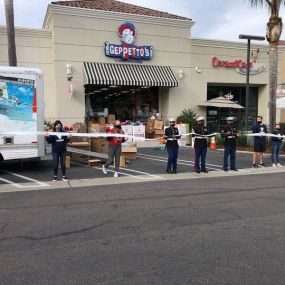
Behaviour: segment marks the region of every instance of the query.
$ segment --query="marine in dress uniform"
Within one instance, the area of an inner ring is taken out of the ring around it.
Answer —
[[[177,161],[179,145],[178,144],[178,140],[181,136],[179,134],[178,128],[175,127],[175,122],[174,118],[169,120],[170,127],[166,128],[164,137],[166,140],[166,146],[168,154],[167,170],[166,171],[171,174],[171,173],[176,174],[177,172]]]
[[[236,139],[238,135],[238,133],[235,127],[234,126],[234,119],[233,117],[229,117],[225,120],[227,120],[227,126],[221,131],[221,135],[224,140],[224,156],[223,169],[224,171],[228,171],[228,159],[230,155],[230,169],[234,171],[237,171],[236,164]]]
[[[196,173],[204,172],[206,173],[208,172],[206,168],[206,159],[208,143],[207,135],[210,133],[205,125],[205,118],[203,117],[198,117],[197,119],[197,123],[198,123],[193,129],[193,130],[195,134],[191,136],[195,137],[194,143],[195,155],[195,169]]]

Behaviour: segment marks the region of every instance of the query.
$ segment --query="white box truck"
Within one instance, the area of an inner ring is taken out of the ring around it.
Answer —
[[[18,160],[30,158],[39,158],[45,156],[45,142],[44,137],[36,134],[37,131],[44,131],[44,108],[43,85],[43,75],[40,69],[35,68],[15,67],[10,67],[0,66],[0,160]],[[23,135],[11,134],[14,132],[28,132],[28,135]],[[12,132],[8,135],[4,133]]]

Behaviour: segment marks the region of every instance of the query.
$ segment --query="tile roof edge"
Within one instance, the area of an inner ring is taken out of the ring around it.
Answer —
[[[62,4],[60,3],[68,2],[72,3],[73,2],[84,2],[85,0],[71,0],[73,1],[67,0],[62,0],[60,1],[53,1],[49,4],[60,6],[70,7],[79,9],[96,10],[109,12],[113,12],[129,14],[152,17],[170,19],[179,20],[192,21],[192,19],[185,16],[178,15],[163,11],[150,8],[137,5],[128,3],[121,1],[119,1],[115,0],[118,2],[126,5],[131,7],[135,7],[148,10],[153,12],[157,12],[167,14],[171,17],[156,16],[148,15],[137,13],[136,14],[132,13],[118,11],[106,10],[97,9],[81,7],[73,6]],[[88,1],[93,1],[91,0],[86,0]]]

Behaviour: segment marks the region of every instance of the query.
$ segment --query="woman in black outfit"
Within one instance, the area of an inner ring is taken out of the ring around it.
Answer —
[[[66,134],[68,135],[49,135],[47,138],[47,142],[52,145],[53,167],[53,181],[57,181],[58,166],[59,162],[60,161],[62,173],[62,180],[64,181],[68,181],[68,179],[66,175],[66,164],[65,164],[67,148],[66,146],[69,141],[70,134]],[[54,123],[53,132],[60,132],[60,133],[64,132],[62,123],[58,120]]]

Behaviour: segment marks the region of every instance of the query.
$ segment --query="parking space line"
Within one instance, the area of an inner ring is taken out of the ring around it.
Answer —
[[[164,159],[168,160],[167,159],[166,157],[156,156],[146,154],[138,153],[136,154],[139,155],[150,157],[152,157]],[[220,165],[213,164],[206,162],[206,165],[217,167],[220,169],[218,170],[222,169],[222,166]],[[179,159],[176,161],[181,162],[183,162],[190,163],[194,165],[194,161],[188,160],[183,160]],[[211,169],[216,169],[214,168],[213,168]]]
[[[164,178],[157,175],[155,175],[148,173],[139,171],[131,169],[123,169],[124,171],[128,171],[150,176],[152,177],[142,177],[134,175],[129,174],[121,171],[117,172],[120,174],[131,177],[142,180],[163,179],[161,178]],[[88,168],[89,167],[83,164],[72,162],[73,164],[81,166]],[[100,167],[92,167],[94,168],[102,171],[102,168]],[[116,171],[109,169],[107,170],[113,173]],[[113,168],[115,167],[111,166],[109,166]]]
[[[11,175],[21,178],[28,181],[36,183],[37,185],[32,186],[28,186],[22,185],[23,188],[30,187],[36,187],[41,186],[43,187],[50,186],[49,184],[39,181],[35,179],[15,173],[9,171],[3,170],[3,172],[4,172]],[[21,184],[17,183],[15,184],[19,184],[19,185]]]
[[[163,157],[158,157],[161,159],[156,158],[152,158],[155,156],[146,156],[141,154],[137,154],[137,158],[138,157],[145,159],[156,161],[167,162],[167,158],[164,159]],[[179,162],[182,160],[178,160],[177,163],[179,165],[181,165],[194,166],[194,162],[188,161],[188,163],[183,162]],[[206,166],[209,170],[210,169],[217,171],[222,169],[220,168],[209,167],[207,163]]]
[[[119,171],[118,173],[121,174],[128,176],[134,177],[134,178],[142,180],[160,179],[162,179],[162,177],[139,171],[128,169],[124,169],[124,171],[129,171],[145,175],[148,175],[152,177],[142,177],[134,175],[133,175]],[[115,170],[111,170],[109,169],[107,170],[113,173],[115,172]],[[98,167],[92,167],[94,168],[102,170],[102,168]],[[112,168],[114,167],[112,166],[111,166]]]
[[[21,185],[12,181],[8,180],[4,178],[0,177],[0,180],[17,188],[24,188],[23,185]]]

